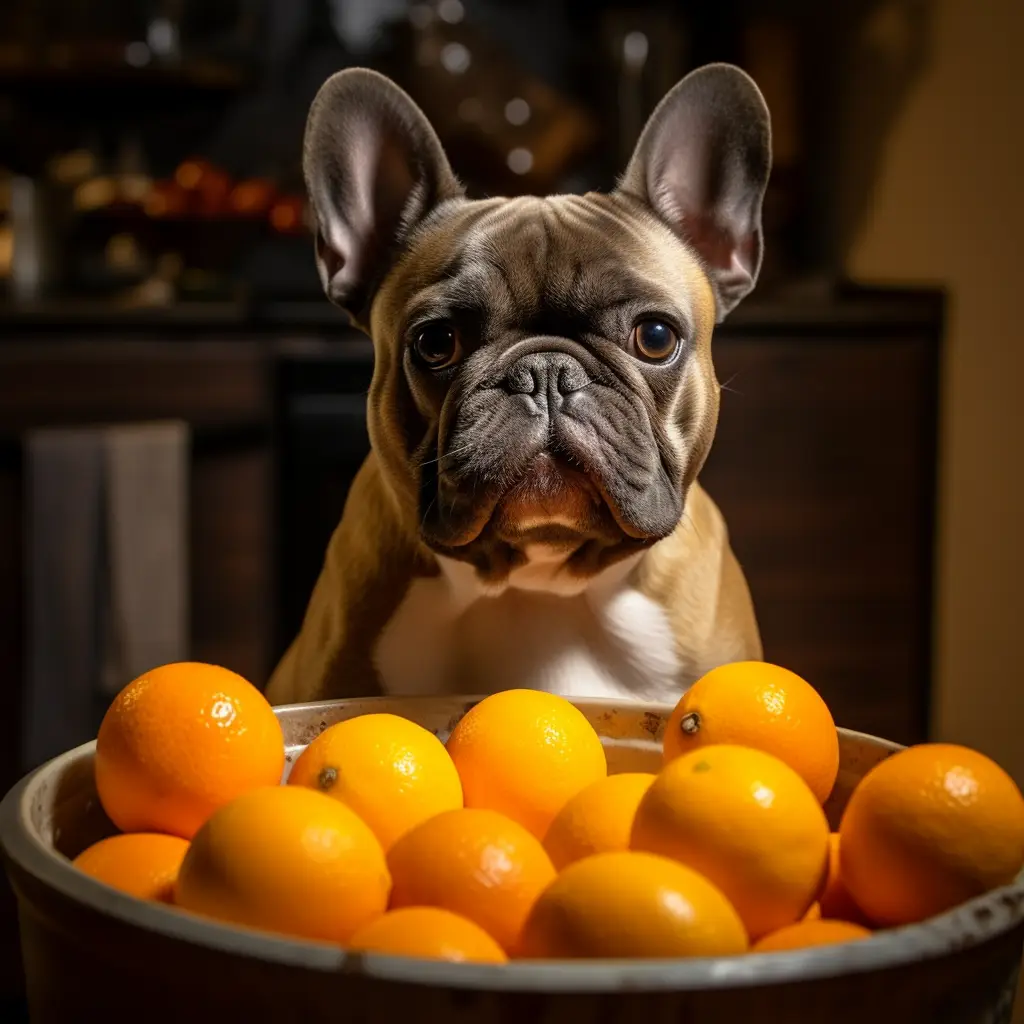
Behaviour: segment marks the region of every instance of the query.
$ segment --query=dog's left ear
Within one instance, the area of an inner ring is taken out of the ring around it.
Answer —
[[[757,86],[747,74],[733,65],[711,64],[687,74],[663,99],[648,119],[618,190],[640,199],[701,254],[715,289],[719,322],[752,290],[760,269],[763,247],[761,220],[762,204],[771,166],[771,136],[769,111]]]
[[[322,86],[309,109],[304,142],[303,171],[315,219],[317,267],[328,298],[348,312],[353,321],[366,329],[374,294],[410,231],[440,202],[464,195],[432,126],[414,101],[390,79],[369,69],[353,68],[336,73]]]

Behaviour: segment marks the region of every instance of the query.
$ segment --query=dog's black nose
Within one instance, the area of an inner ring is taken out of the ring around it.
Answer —
[[[546,398],[549,403],[555,402],[563,396],[582,389],[592,382],[580,362],[567,353],[555,352],[525,354],[513,364],[506,375],[504,383],[507,391],[513,394],[523,394]]]

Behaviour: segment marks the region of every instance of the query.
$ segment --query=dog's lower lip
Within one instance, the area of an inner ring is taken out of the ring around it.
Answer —
[[[563,503],[600,505],[603,499],[588,473],[549,453],[543,451],[530,461],[516,483],[501,496],[498,503],[498,509],[514,506],[556,506]]]

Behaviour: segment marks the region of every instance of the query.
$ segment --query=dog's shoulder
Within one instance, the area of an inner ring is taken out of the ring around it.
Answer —
[[[725,520],[716,503],[699,484],[693,484],[688,495],[685,513],[673,534],[655,546],[637,568],[634,584],[640,592],[665,608],[683,656],[698,676],[716,665],[731,661],[762,658],[762,646],[752,599],[745,577],[731,545]]]
[[[383,692],[371,657],[375,639],[394,614],[414,579],[438,575],[438,566],[402,525],[397,505],[388,490],[375,454],[371,451],[352,481],[342,517],[329,541],[324,562],[306,610],[301,630],[278,664],[265,690],[272,704],[322,699],[371,695]]]

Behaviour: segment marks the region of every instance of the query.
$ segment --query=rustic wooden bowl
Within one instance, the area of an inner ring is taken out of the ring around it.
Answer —
[[[296,1022],[340,1021],[457,1022],[633,1022],[799,1024],[884,1024],[1009,1024],[1024,940],[1024,878],[921,925],[884,932],[866,942],[778,954],[712,959],[464,965],[345,953],[340,948],[222,926],[160,905],[141,903],[78,873],[67,860],[113,829],[95,798],[92,742],[67,752],[23,779],[0,803],[0,842],[18,902],[30,1010],[36,1023],[96,1020]],[[289,761],[330,723],[371,711],[393,711],[421,723],[444,739],[475,698],[383,698],[289,706],[277,709],[289,749]],[[650,770],[660,765],[660,739],[669,710],[612,701],[576,700],[606,743],[610,770]],[[841,729],[841,770],[827,810],[834,827],[851,789],[870,767],[897,749],[895,744]]]

